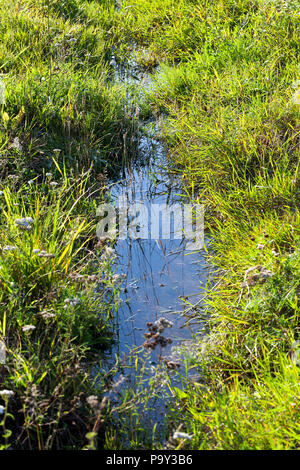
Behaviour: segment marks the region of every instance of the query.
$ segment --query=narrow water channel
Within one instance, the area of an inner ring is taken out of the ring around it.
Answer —
[[[116,254],[116,273],[122,278],[117,327],[117,339],[111,357],[127,357],[135,348],[140,349],[143,344],[148,354],[148,365],[154,370],[162,363],[176,367],[173,369],[184,373],[184,354],[178,352],[183,344],[186,356],[192,354],[194,335],[200,331],[202,327],[200,320],[192,319],[193,305],[200,303],[210,274],[210,267],[206,259],[205,249],[198,251],[190,251],[187,246],[188,240],[176,238],[171,229],[171,237],[155,239],[118,239],[114,247]],[[167,149],[164,144],[157,136],[158,128],[157,123],[150,121],[142,122],[137,151],[132,155],[128,155],[119,182],[112,185],[110,198],[117,206],[120,195],[125,199],[128,207],[141,202],[148,210],[155,204],[166,205],[187,203],[186,194],[183,189],[181,179],[170,170],[170,162]],[[135,82],[140,86],[142,82],[146,88],[151,86],[151,77],[147,74],[142,76],[132,73],[118,73],[118,79],[132,86]],[[155,412],[149,415],[150,424],[162,423],[166,406],[166,399],[160,398],[154,404]],[[155,342],[155,336],[162,337],[162,341]],[[128,109],[132,105],[128,99]],[[127,381],[132,379],[127,376]]]
[[[164,317],[172,327],[164,329],[163,336],[172,340],[165,346],[157,345],[151,352],[153,363],[157,361],[159,356],[166,357],[171,357],[173,348],[185,340],[191,339],[194,332],[193,325],[184,314],[191,304],[196,304],[200,300],[207,281],[209,267],[206,261],[205,251],[191,251],[187,249],[188,240],[172,238],[172,231],[170,239],[134,239],[119,240],[115,246],[117,257],[117,273],[123,275],[124,281],[122,285],[121,302],[118,314],[118,353],[126,353],[134,347],[142,345],[145,341],[145,336],[148,332],[147,324],[157,322]],[[140,139],[139,150],[139,158],[131,158],[125,170],[123,181],[113,187],[112,196],[113,200],[117,200],[120,195],[125,196],[129,207],[140,202],[150,211],[150,207],[156,204],[166,204],[170,205],[186,202],[180,186],[180,181],[168,172],[168,164],[167,152],[162,143],[152,137],[145,136]]]

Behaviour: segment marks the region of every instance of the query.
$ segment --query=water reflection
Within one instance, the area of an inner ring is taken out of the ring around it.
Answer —
[[[170,356],[173,346],[191,337],[192,332],[189,327],[184,327],[186,319],[184,313],[189,301],[195,303],[200,300],[208,275],[208,267],[205,257],[205,251],[191,252],[186,249],[186,241],[181,239],[161,239],[157,240],[145,239],[127,239],[118,241],[115,247],[118,258],[117,265],[117,273],[125,275],[122,287],[121,302],[119,310],[118,341],[117,345],[118,353],[127,352],[134,346],[141,346],[145,341],[144,335],[147,330],[147,322],[155,322],[162,316],[173,323],[173,327],[162,333],[172,339],[172,343],[163,348],[159,346],[152,351],[152,359],[156,361],[159,355]],[[151,204],[172,204],[184,202],[184,197],[180,190],[180,182],[167,172],[168,162],[167,155],[163,146],[160,142],[152,138],[143,137],[139,145],[140,153],[139,158],[132,159],[131,163],[125,168],[125,177],[122,182],[114,186],[112,193],[112,198],[117,200],[120,194],[125,195],[129,205],[140,202],[149,208]]]

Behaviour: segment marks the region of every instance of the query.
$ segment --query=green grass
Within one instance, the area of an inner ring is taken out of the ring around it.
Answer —
[[[1,239],[0,262],[0,339],[6,344],[7,362],[1,365],[1,448],[33,449],[126,448],[161,448],[164,444],[143,431],[142,417],[156,391],[155,385],[146,393],[143,364],[137,364],[135,355],[130,366],[136,371],[136,385],[125,390],[118,405],[103,397],[115,375],[123,369],[119,363],[106,375],[102,373],[92,382],[91,367],[99,361],[99,353],[110,344],[113,333],[117,289],[113,275],[113,259],[103,258],[95,245],[96,207],[105,197],[106,174],[113,174],[127,154],[126,146],[134,145],[135,122],[126,106],[126,90],[116,81],[110,61],[112,50],[118,64],[131,61],[152,74],[152,84],[143,96],[136,91],[141,116],[163,115],[161,133],[169,147],[175,172],[180,172],[189,198],[205,204],[207,233],[210,237],[210,260],[216,267],[217,285],[208,292],[206,333],[199,335],[197,357],[191,365],[202,371],[202,384],[184,378],[182,391],[169,385],[174,405],[168,417],[170,436],[177,427],[193,436],[191,441],[169,439],[168,449],[299,449],[299,369],[298,360],[300,272],[299,237],[300,233],[299,210],[299,2],[275,0],[207,0],[203,2],[186,0],[124,0],[120,2],[71,0],[64,1],[2,0],[0,27],[0,73],[6,88],[6,102],[0,108],[0,223]],[[28,231],[14,221],[28,217]]]
[[[0,122],[0,145],[7,148],[13,139],[18,137],[22,144],[25,156],[26,170],[35,170],[37,166],[52,166],[51,151],[55,148],[62,148],[68,166],[89,166],[89,160],[93,160],[99,171],[106,166],[117,169],[117,156],[121,157],[124,149],[123,134],[129,131],[131,124],[123,113],[125,96],[121,87],[112,85],[109,61],[111,53],[111,43],[107,35],[110,25],[114,2],[85,2],[76,0],[68,2],[25,1],[1,1],[2,13],[0,28],[1,39],[0,54],[0,72],[6,87],[6,102]],[[9,167],[15,167],[17,159],[15,153],[9,157]]]
[[[269,449],[276,450],[299,449],[299,408],[298,404],[299,388],[299,367],[292,364],[282,356],[276,372],[260,362],[260,372],[250,384],[243,383],[237,378],[218,386],[205,387],[198,384],[187,384],[185,391],[177,395],[180,400],[181,407],[187,410],[187,416],[181,422],[193,439],[193,443],[180,442],[179,448],[229,450],[256,450]],[[214,382],[219,382],[216,376]]]
[[[99,354],[111,344],[114,324],[114,312],[117,300],[115,283],[112,276],[112,260],[100,256],[99,249],[95,248],[96,205],[103,199],[101,184],[93,182],[90,172],[68,176],[62,172],[60,180],[55,182],[50,176],[45,176],[39,183],[34,181],[30,184],[15,181],[2,187],[0,228],[1,236],[0,275],[1,293],[0,297],[1,331],[0,336],[6,347],[6,363],[1,366],[1,389],[13,390],[14,394],[3,437],[7,436],[7,426],[12,432],[10,439],[6,437],[2,445],[6,447],[43,449],[84,447],[86,434],[93,419],[85,399],[96,390],[89,376],[89,368],[97,362]],[[27,218],[29,225],[17,223]]]
[[[299,449],[299,414],[298,393],[299,367],[293,363],[293,347],[299,339],[299,296],[300,292],[299,239],[299,81],[299,2],[251,0],[247,1],[215,0],[195,1],[126,0],[114,20],[115,39],[118,43],[118,61],[134,59],[142,67],[152,71],[153,82],[142,105],[145,114],[151,109],[156,115],[162,113],[164,117],[162,132],[172,154],[175,169],[181,173],[190,198],[206,205],[206,227],[211,239],[210,257],[220,279],[217,288],[211,290],[207,308],[208,323],[205,336],[199,335],[199,351],[203,358],[193,365],[202,370],[205,388],[188,381],[183,392],[170,388],[177,402],[174,412],[184,431],[194,435],[192,441],[180,441],[176,448],[213,449]]]

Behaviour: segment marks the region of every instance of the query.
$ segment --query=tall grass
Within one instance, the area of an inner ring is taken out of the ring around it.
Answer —
[[[22,145],[27,171],[42,166],[52,166],[52,148],[62,149],[68,166],[88,165],[92,159],[100,171],[106,166],[117,169],[117,156],[121,157],[124,149],[123,135],[131,126],[123,111],[125,96],[120,86],[111,84],[111,71],[109,62],[112,44],[107,35],[112,20],[113,2],[90,2],[76,1],[60,3],[61,2],[7,1],[2,1],[0,61],[0,72],[6,87],[6,102],[0,122],[0,137],[2,146],[9,144],[17,137]],[[9,156],[9,166],[14,166],[19,160],[10,147]]]
[[[60,181],[54,181],[48,174],[39,184],[34,181],[30,184],[13,180],[2,187],[1,202],[2,209],[0,222],[1,240],[0,273],[1,292],[0,296],[1,338],[6,347],[6,362],[1,367],[1,389],[7,389],[14,393],[6,424],[5,438],[8,428],[13,431],[10,439],[5,439],[4,447],[43,449],[83,446],[89,423],[83,423],[84,416],[89,416],[85,399],[94,389],[88,373],[90,364],[111,343],[114,323],[113,315],[117,300],[111,272],[111,262],[105,257],[100,258],[99,249],[95,249],[96,204],[102,200],[102,187],[92,182],[89,172],[70,177],[63,173]]]
[[[95,378],[95,367],[102,353],[113,341],[117,300],[117,282],[113,275],[113,257],[96,239],[96,207],[104,200],[108,173],[112,174],[119,166],[118,160],[124,153],[123,133],[131,131],[132,126],[124,116],[124,92],[112,83],[109,63],[111,44],[106,37],[111,23],[114,2],[56,1],[3,1],[1,5],[0,36],[0,74],[6,89],[5,103],[0,105],[0,235],[0,339],[5,348],[6,358],[0,365],[0,449],[72,449],[91,448],[104,437],[103,421],[107,406],[101,402],[105,387],[99,385],[101,377]]]

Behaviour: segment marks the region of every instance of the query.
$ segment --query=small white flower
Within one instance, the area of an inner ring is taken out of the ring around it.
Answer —
[[[40,251],[37,255],[38,257],[43,258],[52,258],[55,256],[52,254],[48,253],[44,250]]]
[[[94,408],[95,406],[96,408],[99,404],[98,397],[94,395],[92,395],[88,397],[87,396],[86,400],[89,405]]]
[[[7,399],[13,396],[14,394],[14,392],[10,390],[5,389],[0,391],[0,396],[3,398],[7,398]]]
[[[183,439],[192,440],[193,436],[183,432],[179,432],[175,431],[173,435],[173,439]]]
[[[37,328],[33,325],[26,325],[22,327],[22,331],[25,332],[32,331],[36,329]]]
[[[80,303],[80,299],[77,297],[76,297],[72,299],[69,298],[65,299],[64,303],[65,303],[67,307],[68,303],[69,305],[74,306],[78,305]]]
[[[26,230],[31,230],[32,228],[32,224],[34,223],[34,219],[31,217],[27,217],[25,218],[17,219],[14,221],[15,225],[20,227],[21,229]]]
[[[51,319],[55,317],[55,314],[50,312],[41,312],[41,316],[45,319]]]
[[[46,257],[47,256],[47,252],[45,250],[41,250],[43,251],[40,251],[39,256],[42,257]]]
[[[0,191],[0,196],[4,195],[4,192],[2,191]]]
[[[52,177],[52,173],[51,172],[47,172],[49,173],[46,173],[46,177],[51,178]]]
[[[32,253],[35,254],[37,254],[41,251],[38,249],[33,249]]]
[[[15,148],[19,151],[21,152],[22,150],[22,145],[18,137],[15,137],[11,145],[10,146],[11,148]]]
[[[16,246],[6,245],[3,249],[3,251],[13,251],[17,249],[17,248]]]
[[[0,406],[0,415],[3,415],[5,410],[5,409],[1,404]]]
[[[54,187],[58,185],[58,183],[54,181],[52,182],[50,182],[50,186]]]
[[[32,185],[34,182],[34,180],[29,180],[28,183],[30,185]]]

